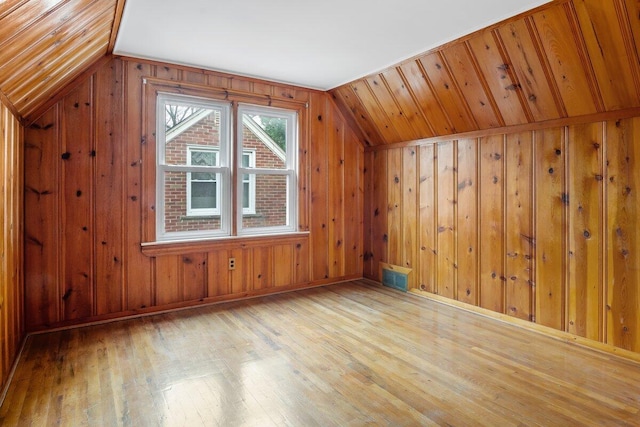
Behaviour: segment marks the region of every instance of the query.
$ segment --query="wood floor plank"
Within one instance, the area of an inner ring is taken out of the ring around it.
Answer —
[[[640,426],[640,363],[570,344],[426,299],[358,281],[348,283],[69,330],[29,336],[0,413],[0,425],[23,426],[212,426],[246,425],[263,426],[464,425],[599,425]]]

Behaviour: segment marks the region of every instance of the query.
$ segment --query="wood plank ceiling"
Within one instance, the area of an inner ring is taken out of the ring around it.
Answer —
[[[44,105],[66,85],[102,57],[112,51],[125,0],[7,0],[0,3],[0,97],[18,117],[24,119],[28,118]]]
[[[331,91],[341,108],[359,129],[368,145],[377,146],[440,136],[632,108],[640,106],[640,66],[638,52],[640,45],[640,3],[636,0],[559,0],[448,44],[380,72],[341,86]]]

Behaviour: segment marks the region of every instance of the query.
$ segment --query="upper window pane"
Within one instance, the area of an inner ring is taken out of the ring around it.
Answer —
[[[242,143],[243,149],[251,149],[256,151],[257,155],[256,161],[254,167],[258,168],[277,169],[286,169],[287,146],[289,145],[288,119],[284,117],[280,117],[264,113],[248,112],[242,114]]]
[[[219,149],[222,131],[221,126],[221,110],[187,105],[175,102],[165,104],[165,155],[164,162],[168,165],[189,165],[214,166],[218,165],[216,156],[206,152],[193,152],[191,159],[187,159],[187,146],[194,145],[205,147],[214,147]]]

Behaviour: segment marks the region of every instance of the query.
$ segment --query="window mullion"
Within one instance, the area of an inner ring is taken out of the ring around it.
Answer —
[[[231,123],[236,125],[231,127],[236,131],[232,132],[231,139],[229,146],[231,150],[229,161],[232,166],[229,171],[230,194],[229,195],[230,199],[228,204],[229,218],[231,218],[231,233],[236,236],[242,220],[242,205],[238,211],[239,199],[239,186],[237,177],[242,175],[238,175],[238,167],[242,160],[242,124],[239,118],[239,107],[237,102],[232,102]]]

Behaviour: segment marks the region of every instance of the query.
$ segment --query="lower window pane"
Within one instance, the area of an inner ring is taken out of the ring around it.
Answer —
[[[191,186],[191,210],[204,209],[217,209],[216,185],[215,181],[204,182],[192,181]]]
[[[255,214],[248,215],[244,215],[242,227],[247,228],[285,226],[287,225],[287,184],[288,176],[278,175],[267,175],[251,174],[255,179]],[[244,191],[245,195],[249,191]]]
[[[219,203],[215,181],[207,181],[201,182],[193,180],[186,172],[166,172],[165,176],[164,191],[164,220],[165,232],[210,231],[220,229]]]

